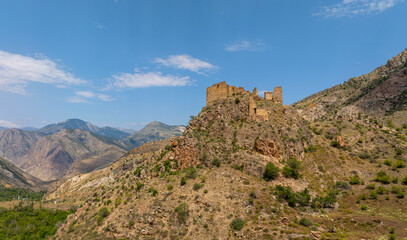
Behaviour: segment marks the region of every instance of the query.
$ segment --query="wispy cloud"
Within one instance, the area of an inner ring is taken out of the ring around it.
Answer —
[[[96,23],[95,27],[96,25],[96,29],[97,28],[101,30],[105,28],[104,26],[99,23]]]
[[[110,96],[105,94],[95,93],[91,91],[77,91],[74,96],[68,97],[66,100],[71,103],[92,103],[92,100],[96,100],[105,101],[110,102],[108,101],[113,101],[113,98]]]
[[[332,18],[349,17],[358,15],[375,14],[380,13],[388,9],[393,7],[397,4],[403,2],[403,0],[343,0],[336,4],[329,6],[323,6],[321,10],[313,14],[315,16],[322,16],[328,18]]]
[[[256,41],[252,42],[245,40],[241,40],[243,41],[238,41],[230,43],[226,45],[225,46],[225,50],[230,52],[247,51],[260,51],[264,50],[264,47],[261,41]]]
[[[85,81],[75,77],[70,73],[61,68],[57,63],[44,56],[30,57],[24,56],[19,54],[15,54],[3,51],[0,50],[0,90],[21,94],[26,94],[26,87],[31,83],[38,83],[58,85],[63,86],[75,84],[83,84]]]
[[[172,67],[178,69],[188,70],[193,72],[200,73],[212,71],[217,69],[218,67],[215,66],[209,63],[199,59],[191,57],[191,56],[184,54],[182,55],[172,55],[167,58],[168,59],[156,58],[153,63],[157,63],[168,67]]]
[[[1,127],[10,128],[17,128],[20,126],[12,122],[4,120],[0,120],[0,125]]]
[[[189,76],[185,76],[171,75],[170,74],[164,75],[160,72],[141,72],[136,68],[134,73],[123,73],[117,74],[112,76],[113,80],[108,88],[108,89],[113,87],[122,88],[134,88],[157,87],[162,87],[169,86],[173,87],[190,85],[192,81],[191,81]]]

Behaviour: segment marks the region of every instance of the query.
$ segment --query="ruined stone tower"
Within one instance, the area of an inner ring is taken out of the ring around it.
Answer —
[[[280,104],[283,104],[282,88],[283,87],[275,87],[274,89],[273,98],[273,102]]]

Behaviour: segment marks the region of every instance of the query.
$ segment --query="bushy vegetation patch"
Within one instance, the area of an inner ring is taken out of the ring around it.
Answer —
[[[266,165],[264,172],[263,177],[266,181],[274,180],[278,175],[280,171],[280,170],[274,163],[270,162]]]
[[[231,229],[239,231],[244,227],[244,221],[240,218],[236,218],[231,222],[230,227]]]
[[[11,209],[0,208],[0,239],[47,239],[54,235],[60,225],[64,222],[68,215],[72,213],[71,211],[65,211],[45,209],[45,208],[34,209],[32,205],[28,206],[19,205]]]

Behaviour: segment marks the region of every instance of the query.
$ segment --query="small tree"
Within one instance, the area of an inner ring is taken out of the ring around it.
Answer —
[[[231,222],[230,227],[231,229],[239,231],[244,227],[244,221],[240,218],[236,218]]]
[[[280,170],[274,163],[270,162],[266,165],[264,172],[263,177],[266,181],[274,180],[278,175],[280,171]]]
[[[189,216],[189,209],[187,204],[186,203],[182,203],[176,207],[174,211],[177,215],[179,222],[185,224]]]

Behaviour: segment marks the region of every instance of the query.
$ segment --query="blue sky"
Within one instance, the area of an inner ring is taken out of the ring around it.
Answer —
[[[190,115],[197,115],[205,104],[206,87],[220,81],[252,90],[256,86],[259,91],[272,90],[276,86],[283,86],[284,104],[291,104],[309,95],[368,72],[381,65],[407,47],[407,2],[400,0],[232,0],[227,1],[217,0],[72,0],[46,1],[0,0],[0,126],[13,127],[33,126],[37,127],[71,118],[79,118],[101,126],[111,126],[138,129],[147,123],[156,120],[171,124],[187,124]]]

